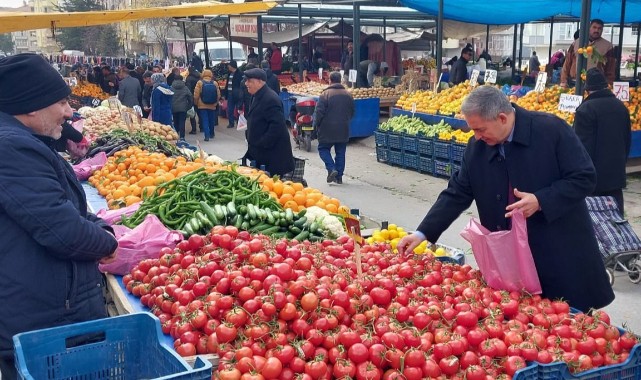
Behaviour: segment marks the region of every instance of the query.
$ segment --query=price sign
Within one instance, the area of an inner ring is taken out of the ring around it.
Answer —
[[[121,115],[123,120],[130,131],[132,130],[132,121],[131,114],[128,112],[123,112]]]
[[[355,83],[357,79],[357,71],[352,69],[349,70],[349,74],[348,81],[354,83]]]
[[[319,68],[318,71],[318,73],[319,81],[323,79],[323,68]]]
[[[545,86],[547,81],[547,73],[545,72],[539,72],[538,76],[537,74],[537,79],[534,91],[538,92],[542,92],[545,90]]]
[[[613,91],[618,99],[622,101],[629,101],[630,99],[629,82],[614,82],[613,85]]]
[[[497,75],[497,71],[495,70],[487,70],[485,71],[484,82],[486,83],[490,83],[494,84],[496,83]]]
[[[97,107],[101,104],[101,103],[100,99],[96,98],[93,98],[91,102],[92,106]]]
[[[119,110],[118,101],[116,97],[110,97],[108,100],[109,108],[113,110]]]
[[[138,122],[139,125],[143,124],[142,123],[142,119],[143,115],[141,107],[137,105],[136,104],[133,108],[134,112],[136,115]]]
[[[345,71],[343,70],[338,71],[340,72],[341,77],[344,77],[345,73]]]
[[[375,77],[373,80],[373,86],[374,88],[378,88],[382,87],[382,78],[380,77]]]
[[[561,111],[574,113],[583,100],[583,97],[579,95],[561,94],[560,96],[560,100],[558,108]]]
[[[413,101],[411,109],[412,114],[414,114],[415,113],[417,109],[417,105],[415,101],[414,103]]]
[[[481,72],[477,69],[474,69],[472,72],[470,80],[470,85],[473,87],[477,86],[478,82],[478,77],[480,73]]]

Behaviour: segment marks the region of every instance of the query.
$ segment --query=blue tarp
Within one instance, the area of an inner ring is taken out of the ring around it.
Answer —
[[[444,6],[444,19],[472,23],[492,25],[502,25],[522,23],[547,19],[553,16],[567,16],[580,18],[582,2],[581,0],[494,0],[490,1],[466,0],[443,0]],[[592,0],[591,19],[598,18],[607,23],[619,23],[621,12],[621,0]],[[437,15],[439,10],[438,0],[401,0],[403,5],[431,15]],[[625,23],[631,23],[641,22],[641,0],[626,0],[626,6]]]

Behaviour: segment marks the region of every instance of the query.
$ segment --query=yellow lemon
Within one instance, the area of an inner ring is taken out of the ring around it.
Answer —
[[[447,254],[444,248],[440,247],[438,247],[434,253],[434,256],[438,257],[447,256]]]
[[[394,239],[399,237],[399,234],[397,230],[390,230],[388,231],[389,235],[389,239]]]
[[[397,225],[395,224],[389,224],[387,229],[391,231],[391,230],[395,230],[397,229]]]

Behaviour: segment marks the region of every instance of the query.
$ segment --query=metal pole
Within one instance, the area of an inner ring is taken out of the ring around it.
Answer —
[[[582,0],[582,9],[580,25],[579,47],[586,46],[588,42],[589,34],[589,23],[591,11],[591,0]],[[576,70],[576,82],[575,95],[582,95],[584,91],[584,83],[581,77],[581,72],[586,66],[586,58],[582,55],[576,54],[577,59]]]
[[[617,57],[616,76],[616,80],[620,80],[620,71],[622,56],[623,39],[625,16],[626,0],[621,0],[621,15],[619,29],[618,53]]]
[[[187,37],[186,36],[186,29],[185,22],[182,22],[183,35],[184,39],[185,49],[186,65],[189,66],[190,59],[189,59],[190,57],[188,49]]]
[[[341,26],[341,54],[344,54],[345,50],[344,37],[344,20],[341,16],[341,22],[340,20]],[[342,66],[341,69],[343,69]]]
[[[210,59],[208,46],[207,35],[207,23],[203,23],[202,26],[203,32],[203,36],[205,55],[205,68],[209,69],[210,67]]]
[[[524,23],[520,24],[519,46],[519,71],[523,72],[522,71],[522,69],[523,41],[524,27]]]
[[[635,55],[635,60],[634,75],[633,73],[634,77],[635,84],[637,81],[637,73],[639,61],[638,59],[639,55],[640,42],[641,32],[641,23],[637,23],[637,37]]]
[[[228,17],[229,27],[229,35],[228,33],[229,39],[229,56],[230,60],[231,60],[235,59],[233,57],[232,38],[231,17],[233,16],[229,15]]]
[[[298,6],[298,48],[299,51],[298,56],[299,78],[300,82],[303,82],[303,78],[302,55],[302,4],[299,3]]]
[[[552,56],[553,42],[553,36],[554,22],[554,18],[553,15],[550,19],[550,37],[549,41],[550,41],[549,45],[549,49],[548,64],[549,65],[551,61]]]
[[[437,24],[436,59],[437,76],[436,80],[438,80],[442,71],[442,58],[443,28],[443,16],[444,0],[439,0],[439,9],[437,17]]]
[[[516,62],[516,58],[517,40],[518,24],[514,24],[513,44],[512,59],[511,72],[512,70],[511,77],[514,78],[515,72]]]
[[[485,48],[489,55],[489,40],[490,28],[490,24],[486,25],[486,35]]]
[[[360,53],[360,45],[361,47],[360,38],[360,5],[354,1],[353,6],[353,58],[354,56],[353,65],[353,69],[357,71],[361,60]],[[367,59],[367,57],[364,58]]]
[[[258,55],[259,65],[263,60],[263,45],[262,16],[258,15],[260,16],[257,16],[257,43]]]
[[[383,40],[384,38],[383,45],[383,60],[384,62],[388,61],[386,59],[386,32],[387,26],[386,21],[386,17],[383,17]]]

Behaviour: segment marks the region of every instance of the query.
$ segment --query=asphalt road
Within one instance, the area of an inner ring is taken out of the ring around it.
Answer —
[[[294,146],[294,155],[306,159],[305,178],[310,186],[317,188],[329,195],[337,198],[350,207],[359,209],[362,215],[374,222],[388,221],[411,230],[417,226],[439,194],[448,185],[446,180],[377,162],[373,137],[351,140],[348,146],[346,171],[342,185],[326,184],[327,173],[316,149],[316,142],[313,142],[311,152],[302,151]],[[622,273],[618,273],[614,286],[616,300],[604,310],[611,314],[613,323],[618,326],[626,325],[637,333],[641,333],[641,284],[635,285]],[[224,128],[227,124],[226,120],[221,119],[214,139],[208,142],[203,142],[203,135],[187,135],[187,141],[195,145],[197,137],[205,151],[231,161],[239,160],[247,150],[243,132]],[[641,176],[629,176],[628,187],[624,194],[626,205],[626,216],[639,236],[641,236]],[[466,256],[468,262],[474,263],[469,244],[459,234],[472,216],[477,216],[476,206],[472,205],[440,238],[439,243],[462,249],[470,254]]]

